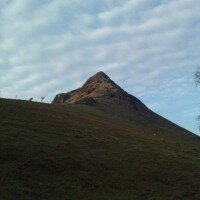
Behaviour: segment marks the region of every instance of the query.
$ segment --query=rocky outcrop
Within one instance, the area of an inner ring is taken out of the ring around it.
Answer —
[[[108,98],[119,101],[119,103],[125,103],[132,106],[135,110],[142,111],[147,111],[148,109],[140,100],[133,96],[129,94],[120,87],[115,83],[103,72],[99,72],[93,76],[86,81],[84,85],[80,88],[67,93],[63,93],[56,95],[56,96],[53,101],[54,105],[56,103],[75,104],[80,103],[84,103],[88,104],[89,103],[93,104],[96,102],[95,99],[102,98]]]

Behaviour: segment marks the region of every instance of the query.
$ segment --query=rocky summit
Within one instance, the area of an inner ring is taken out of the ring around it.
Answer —
[[[120,103],[127,104],[132,107],[135,109],[133,110],[142,111],[148,111],[148,109],[140,100],[133,96],[129,94],[125,91],[113,81],[103,72],[99,72],[95,74],[95,75],[88,79],[82,87],[67,93],[63,93],[59,94],[54,98],[53,103],[75,104],[83,103],[86,104],[93,104],[97,101],[95,100],[101,98],[106,98],[117,101]]]

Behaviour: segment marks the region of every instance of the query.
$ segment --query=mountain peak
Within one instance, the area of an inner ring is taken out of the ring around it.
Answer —
[[[93,76],[88,79],[83,86],[83,88],[84,88],[90,85],[90,86],[92,85],[96,87],[102,84],[109,83],[111,83],[112,82],[108,75],[107,75],[103,72],[101,71],[97,73]]]
[[[97,72],[94,76],[103,77],[108,77],[107,74],[106,74],[102,71]]]
[[[95,101],[100,98],[108,98],[112,100],[117,101],[121,104],[122,103],[128,104],[138,111],[147,111],[148,109],[142,102],[135,97],[129,94],[125,91],[113,81],[104,72],[100,71],[86,81],[85,83],[82,87],[67,93],[58,94],[55,98],[53,102],[54,103],[61,103],[72,104],[83,103],[88,102],[94,104]]]

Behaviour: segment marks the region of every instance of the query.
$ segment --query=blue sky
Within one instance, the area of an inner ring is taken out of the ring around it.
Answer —
[[[42,95],[46,97],[46,102],[50,102],[57,93],[71,90],[81,86],[88,77],[101,70],[108,74],[113,80],[130,93],[141,99],[149,107],[156,112],[178,124],[198,134],[198,126],[196,117],[200,111],[199,106],[199,92],[193,81],[193,73],[200,64],[200,1],[194,0],[78,0],[0,0],[0,91],[2,97],[13,98],[27,99],[31,97],[38,101]]]

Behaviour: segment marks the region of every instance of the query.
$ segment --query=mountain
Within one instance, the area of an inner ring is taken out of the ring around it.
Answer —
[[[119,103],[125,103],[131,105],[135,110],[142,111],[146,112],[148,109],[142,102],[133,96],[129,94],[112,81],[104,72],[99,72],[87,80],[85,84],[80,88],[67,93],[58,94],[53,101],[53,103],[63,103],[70,104],[83,103],[88,101],[89,102],[95,102],[95,99],[102,98],[109,98],[114,100],[118,100]]]
[[[56,95],[52,103],[55,104],[84,104],[96,106],[96,108],[102,108],[102,105],[104,105],[105,112],[109,112],[115,113],[115,115],[126,117],[130,115],[134,116],[136,121],[144,122],[153,126],[159,127],[160,125],[166,127],[167,129],[174,128],[178,131],[178,133],[173,135],[173,137],[180,137],[188,139],[195,138],[197,137],[190,132],[167,120],[152,111],[144,104],[138,99],[125,91],[113,81],[103,72],[100,71],[90,78],[84,83],[82,87],[67,93],[63,93]],[[179,136],[179,132],[183,133]]]
[[[0,99],[0,199],[6,200],[19,199],[36,200],[34,199],[62,200],[66,199],[73,200],[160,200],[170,200],[174,199],[187,200],[199,200],[200,182],[199,172],[200,168],[200,142],[199,137],[167,120],[148,109],[142,102],[127,93],[113,82],[104,73],[100,72],[88,80],[80,89],[64,94],[57,95],[53,104],[48,104],[18,100]]]

